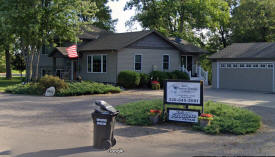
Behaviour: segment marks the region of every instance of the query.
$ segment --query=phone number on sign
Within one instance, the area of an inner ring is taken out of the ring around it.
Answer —
[[[176,98],[170,98],[169,97],[168,102],[172,102],[185,103],[199,103],[199,99],[190,99]]]

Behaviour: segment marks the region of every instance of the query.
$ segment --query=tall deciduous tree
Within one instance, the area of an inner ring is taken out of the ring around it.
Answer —
[[[196,42],[197,40],[194,29],[198,29],[209,28],[214,29],[220,27],[221,20],[227,19],[221,22],[225,22],[229,17],[229,8],[227,3],[223,0],[206,0],[208,1],[200,0],[139,0],[131,0],[126,4],[125,9],[132,9],[134,6],[137,10],[137,14],[132,18],[132,21],[138,21],[142,24],[143,28],[155,29],[167,35],[171,36],[175,36],[183,38],[192,42]]]
[[[239,3],[241,4],[233,10],[232,25],[232,40],[235,42],[260,42],[275,41],[275,5],[274,0],[243,0]]]
[[[77,34],[81,32],[80,28],[85,27],[86,24],[90,24],[92,22],[88,21],[86,22],[81,19],[79,15],[82,15],[92,17],[94,16],[96,11],[96,7],[95,3],[89,1],[77,0],[10,0],[8,1],[4,0],[0,0],[0,17],[4,18],[3,22],[10,21],[10,27],[11,32],[14,32],[17,38],[22,52],[23,52],[26,63],[26,73],[28,82],[30,79],[37,80],[38,76],[38,68],[39,62],[40,50],[43,44],[48,45],[55,42],[57,36],[60,40],[73,41],[77,41]],[[35,66],[32,64],[35,63]],[[33,71],[33,67],[35,68]]]
[[[110,1],[108,0],[86,0],[92,2],[94,2],[95,3],[98,10],[95,14],[96,15],[91,17],[87,16],[82,16],[83,20],[86,21],[92,21],[94,26],[110,31],[114,31],[115,29],[115,24],[117,21],[117,19],[112,20],[111,14],[112,10],[107,6],[107,3]]]
[[[12,78],[11,67],[11,54],[10,49],[11,51],[11,46],[13,46],[15,42],[15,37],[10,24],[11,24],[11,20],[9,19],[5,19],[3,15],[2,17],[0,17],[0,50],[2,49],[5,53],[5,65],[6,77],[7,79],[11,79]],[[7,17],[7,12],[2,12],[2,14],[5,14]]]

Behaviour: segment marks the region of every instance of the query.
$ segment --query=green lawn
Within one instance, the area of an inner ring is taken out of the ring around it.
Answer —
[[[12,74],[21,74],[20,71],[16,70],[12,70]],[[26,73],[25,69],[22,73],[22,74],[26,74]]]
[[[4,92],[4,91],[8,86],[17,84],[22,82],[21,79],[23,78],[19,77],[15,77],[10,80],[8,80],[4,77],[0,77],[0,92]]]
[[[212,120],[211,125],[204,128],[197,125],[192,126],[195,129],[200,130],[210,134],[221,134],[219,133],[228,134],[234,134],[239,135],[257,132],[261,125],[261,117],[249,110],[242,108],[220,103],[208,101],[209,102],[205,102],[205,109],[204,113],[209,113],[214,116],[214,120]],[[159,99],[155,100],[150,100],[134,102],[117,106],[116,107],[120,112],[117,118],[118,121],[130,125],[151,125],[152,123],[149,118],[150,114],[150,109],[154,109],[161,110],[162,108],[162,100]],[[183,107],[179,105],[173,105],[169,105],[169,107]],[[194,107],[190,106],[190,109],[199,109],[198,107]]]

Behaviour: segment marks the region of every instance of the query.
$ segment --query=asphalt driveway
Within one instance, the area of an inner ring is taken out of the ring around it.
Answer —
[[[75,156],[79,157],[102,156],[180,156],[205,155],[275,155],[275,120],[274,116],[275,112],[275,95],[262,93],[253,92],[222,90],[217,90],[205,88],[205,100],[210,100],[224,102],[250,109],[254,111],[263,117],[263,127],[255,134],[240,136],[231,136],[227,135],[213,136],[206,135],[200,132],[195,132],[185,127],[170,125],[161,125],[149,127],[128,126],[117,123],[115,133],[118,143],[114,148],[113,152],[103,151],[97,150],[92,147],[93,131],[93,125],[91,122],[91,113],[94,108],[93,101],[99,99],[105,100],[113,105],[117,105],[133,101],[160,98],[162,98],[162,91],[128,91],[120,94],[72,97],[52,97],[28,96],[5,94],[0,94],[0,156],[33,157],[48,157]],[[123,153],[113,153],[123,151]]]

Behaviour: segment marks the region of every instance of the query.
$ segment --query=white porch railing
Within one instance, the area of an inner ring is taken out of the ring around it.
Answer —
[[[192,77],[191,72],[192,71],[188,71],[183,65],[181,68],[182,73],[183,72],[186,72],[188,75],[190,79]]]
[[[203,78],[205,86],[206,85],[208,85],[208,72],[204,70],[201,66],[198,66],[198,76]]]
[[[192,77],[191,71],[188,71],[183,65],[180,69],[182,70],[180,71],[186,72],[189,76],[190,80],[203,80],[205,85],[208,85],[208,72],[204,70],[202,70],[204,69],[200,67],[202,66],[194,65],[192,66],[193,72],[193,73],[197,73],[197,77]]]

